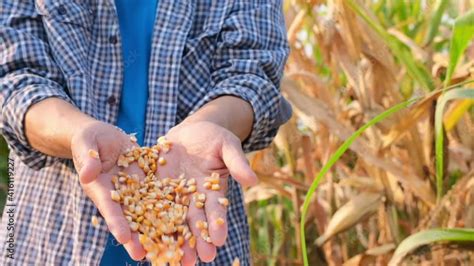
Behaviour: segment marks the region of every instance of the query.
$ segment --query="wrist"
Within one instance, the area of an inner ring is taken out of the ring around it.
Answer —
[[[203,122],[209,122],[224,128],[232,133],[242,141],[246,139],[250,136],[253,125],[254,115],[251,105],[246,101],[240,98],[233,96],[222,96],[215,99],[203,106],[203,107],[183,121],[184,124],[188,123]]]
[[[55,98],[48,98],[31,106],[25,115],[25,134],[30,145],[37,150],[49,155],[64,158],[71,158],[71,141],[74,134],[82,129],[88,124],[96,120],[89,116],[81,112],[75,107],[61,99]]]

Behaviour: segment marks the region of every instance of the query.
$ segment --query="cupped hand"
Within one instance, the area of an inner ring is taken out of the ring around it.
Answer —
[[[131,141],[129,136],[114,126],[99,121],[95,121],[88,124],[74,135],[71,141],[71,148],[74,164],[79,176],[79,180],[87,196],[91,199],[98,209],[105,221],[110,231],[119,243],[123,244],[131,257],[135,260],[139,260],[143,259],[146,253],[139,241],[137,233],[132,233],[126,219],[123,214],[120,204],[112,200],[110,191],[115,189],[111,181],[112,177],[118,173],[119,169],[116,165],[119,156],[129,149],[137,145]],[[130,174],[139,174],[143,175],[143,171],[135,163],[129,166],[125,171]]]
[[[198,256],[202,261],[207,262],[214,260],[216,253],[216,248],[225,244],[227,235],[226,207],[218,203],[218,199],[226,196],[227,190],[227,182],[229,175],[245,187],[257,183],[257,177],[250,167],[242,150],[240,140],[233,133],[222,127],[212,122],[195,122],[183,123],[171,129],[165,137],[171,142],[172,146],[169,152],[161,155],[166,161],[165,165],[158,167],[157,176],[161,178],[170,177],[176,177],[183,173],[187,179],[196,178],[197,192],[206,194],[205,208],[197,208],[193,198],[190,205],[187,218],[188,224],[192,232],[196,237],[196,249],[191,249],[188,242],[182,247],[185,253],[183,260],[183,265],[194,265]],[[205,178],[210,176],[214,172],[220,173],[219,191],[204,188]],[[200,230],[196,226],[196,221],[207,221],[211,243],[205,241],[201,236]]]

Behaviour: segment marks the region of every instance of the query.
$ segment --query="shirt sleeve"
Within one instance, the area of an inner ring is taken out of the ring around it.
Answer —
[[[34,169],[40,169],[56,159],[46,155],[32,148],[28,142],[24,130],[24,116],[30,106],[49,97],[56,97],[72,103],[72,101],[64,89],[65,82],[61,72],[51,57],[46,35],[40,15],[36,14],[34,3],[30,1],[5,1],[1,4],[0,21],[0,104],[1,108],[0,125],[0,132],[7,142],[9,147],[25,164]]]
[[[218,37],[217,48],[212,60],[212,88],[197,106],[200,106],[222,95],[231,95],[239,97],[246,101],[252,106],[254,113],[254,122],[250,136],[243,142],[243,149],[247,152],[264,148],[270,144],[279,127],[291,117],[291,108],[289,104],[280,94],[279,85],[285,63],[289,52],[283,15],[281,8],[281,1],[236,1],[230,13],[225,20],[221,31]]]

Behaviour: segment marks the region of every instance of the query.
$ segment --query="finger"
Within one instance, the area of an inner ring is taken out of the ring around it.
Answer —
[[[111,179],[112,174],[100,174],[94,181],[82,186],[86,194],[94,203],[106,222],[109,230],[119,243],[124,244],[130,241],[131,233],[128,223],[123,214],[120,204],[111,200],[110,191],[114,189]]]
[[[99,156],[98,148],[95,142],[89,140],[85,140],[82,144],[78,145],[79,148],[78,155],[74,157],[74,162],[79,175],[79,179],[82,184],[87,184],[94,180],[102,171],[102,165]]]
[[[146,251],[143,247],[139,241],[138,233],[132,233],[131,236],[131,240],[128,242],[124,244],[124,247],[127,251],[130,256],[133,260],[138,261],[142,260],[145,256],[146,255]]]
[[[189,241],[186,241],[182,247],[182,249],[184,253],[182,260],[182,265],[187,266],[191,266],[195,265],[197,261],[197,257],[196,250],[195,248],[191,248],[189,244]]]
[[[201,230],[196,227],[196,223],[199,221],[206,221],[206,217],[203,209],[196,208],[195,204],[194,199],[191,199],[187,218],[190,229],[193,234],[196,238],[196,247],[197,253],[200,259],[204,262],[209,262],[213,261],[216,255],[216,247],[211,243],[206,242],[201,236]]]
[[[223,246],[226,241],[228,231],[226,215],[227,211],[225,206],[221,205],[218,200],[218,199],[226,196],[227,187],[227,183],[228,177],[222,177],[219,179],[220,191],[208,190],[206,192],[206,196],[205,211],[207,219],[209,223],[209,233],[213,244],[217,246]]]
[[[243,151],[240,143],[236,140],[226,140],[223,145],[222,150],[222,158],[224,162],[232,177],[237,181],[243,186],[251,186],[257,184],[257,177],[250,167]]]

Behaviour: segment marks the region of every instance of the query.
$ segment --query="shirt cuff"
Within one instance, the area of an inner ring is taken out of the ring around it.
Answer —
[[[72,104],[73,102],[63,89],[37,84],[39,85],[30,85],[18,90],[13,90],[11,95],[7,99],[2,108],[2,114],[0,126],[0,130],[4,137],[11,151],[24,163],[29,167],[33,169],[38,170],[50,164],[56,160],[56,158],[40,152],[31,147],[26,137],[24,127],[24,122],[25,114],[32,105],[50,97],[56,97],[64,100]]]
[[[271,143],[281,125],[288,121],[291,116],[292,112],[291,106],[281,95],[273,85],[265,80],[253,75],[244,75],[232,77],[232,82],[225,80],[215,86],[197,105],[192,112],[196,111],[207,103],[221,96],[229,95],[238,97],[246,101],[251,105],[254,114],[252,130],[249,137],[242,143],[243,152],[249,152],[265,148]]]

